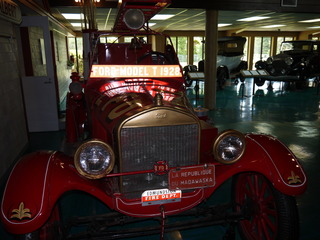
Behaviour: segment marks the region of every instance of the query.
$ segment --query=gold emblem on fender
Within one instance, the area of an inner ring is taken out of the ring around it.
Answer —
[[[294,175],[296,174],[292,171],[291,172],[291,176],[288,177],[288,183],[291,184],[301,183],[303,181],[301,181],[299,176],[298,175]]]
[[[12,214],[10,218],[12,219],[16,218],[20,220],[22,220],[24,218],[31,218],[31,214],[30,209],[26,208],[24,208],[24,204],[25,203],[21,202],[18,209],[14,209],[12,210]]]

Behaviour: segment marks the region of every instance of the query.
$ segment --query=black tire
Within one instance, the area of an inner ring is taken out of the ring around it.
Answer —
[[[187,76],[185,78],[185,83],[186,87],[188,87],[192,86],[193,80],[189,78],[191,77]]]
[[[228,73],[226,68],[219,68],[217,71],[217,78],[218,88],[221,89],[223,88],[228,77]]]
[[[260,87],[264,85],[265,81],[264,79],[258,78],[254,78],[254,83],[258,86]]]
[[[257,173],[242,173],[233,178],[232,189],[233,187],[233,196],[235,203],[235,211],[245,211],[245,219],[238,223],[238,228],[241,238],[247,240],[264,240],[268,239],[279,240],[299,240],[299,220],[297,207],[295,198],[284,194],[275,189],[271,183],[262,175]]]

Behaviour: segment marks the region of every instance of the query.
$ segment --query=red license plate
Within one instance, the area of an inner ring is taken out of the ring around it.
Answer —
[[[180,190],[185,189],[191,189],[198,188],[211,187],[215,185],[215,166],[211,164],[208,165],[188,167],[184,167],[170,170],[169,175],[169,189],[173,190],[180,189]]]

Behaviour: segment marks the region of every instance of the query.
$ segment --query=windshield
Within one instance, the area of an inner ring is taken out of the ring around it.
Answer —
[[[305,42],[283,42],[281,45],[281,52],[292,51],[311,51],[311,43]]]

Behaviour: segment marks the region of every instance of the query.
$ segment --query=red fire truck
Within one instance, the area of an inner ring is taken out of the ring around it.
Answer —
[[[198,116],[186,97],[185,80],[170,38],[149,28],[148,21],[153,15],[169,4],[169,0],[155,1],[123,0],[115,27],[112,32],[86,31],[90,48],[90,74],[83,81],[74,73],[67,98],[66,127],[66,143],[69,147],[67,152],[57,151],[38,151],[22,157],[13,168],[6,185],[1,205],[1,220],[7,231],[31,239],[103,239],[114,239],[145,234],[159,234],[161,240],[166,231],[178,230],[221,223],[237,225],[242,239],[298,239],[298,214],[295,197],[305,192],[307,179],[300,163],[291,151],[275,137],[262,134],[244,133],[234,130],[219,131],[202,117]],[[68,227],[60,224],[59,198],[64,194],[75,190],[84,192],[98,199],[111,209],[111,213],[74,220],[73,224],[87,224],[85,231],[74,235],[68,231]],[[230,204],[220,206],[197,207],[214,193],[227,179],[232,179],[232,199]],[[112,226],[157,218],[160,222],[152,227],[145,227],[119,232],[112,231]],[[110,36],[119,38],[130,37],[130,42],[107,41]],[[178,221],[167,221],[170,217],[182,215],[195,216],[182,218]],[[157,48],[153,47],[152,42],[157,42]]]

